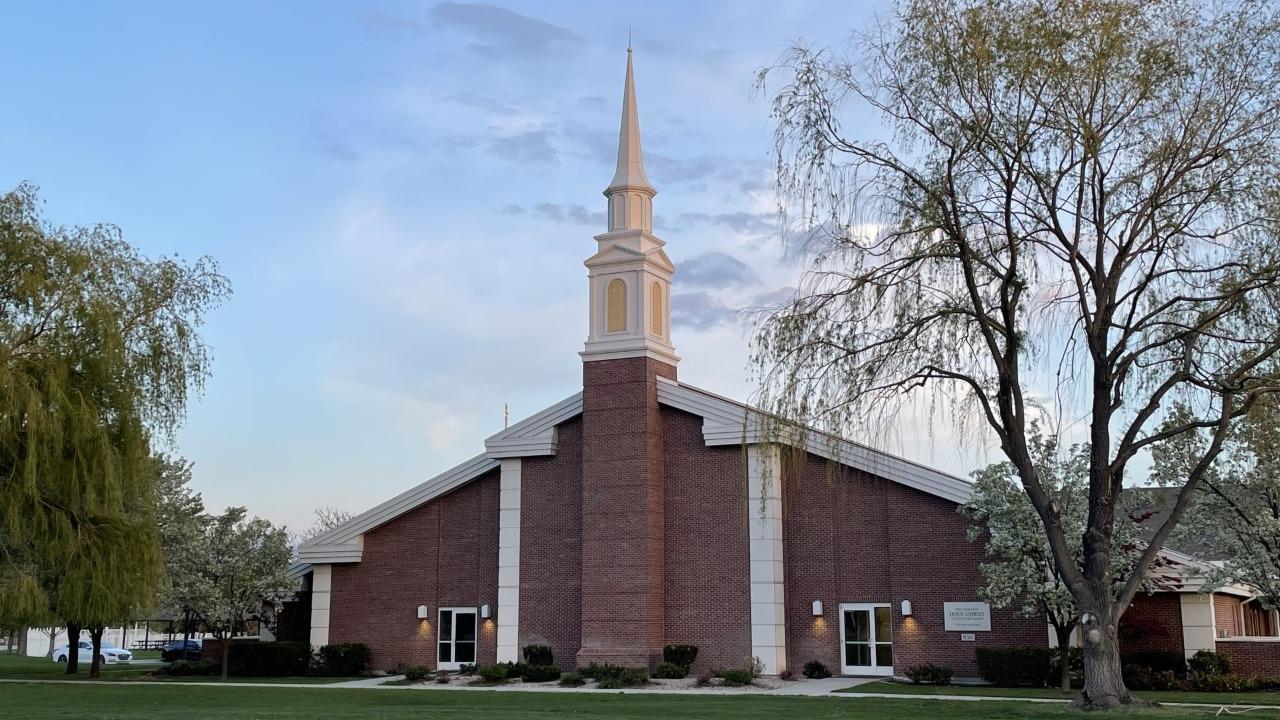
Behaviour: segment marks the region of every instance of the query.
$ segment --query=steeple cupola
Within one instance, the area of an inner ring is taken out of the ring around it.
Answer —
[[[664,242],[652,233],[653,199],[657,193],[647,179],[644,169],[634,79],[632,52],[628,47],[616,171],[604,194],[608,202],[608,230],[595,237],[599,251],[585,262],[589,272],[590,310],[588,339],[581,354],[585,361],[633,357],[648,357],[674,365],[679,361],[670,340],[669,294],[671,278],[675,269],[663,250]]]

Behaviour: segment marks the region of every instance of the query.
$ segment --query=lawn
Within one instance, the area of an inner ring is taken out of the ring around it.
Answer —
[[[6,716],[28,720],[109,718],[116,720],[314,720],[336,718],[347,720],[478,720],[482,719],[531,720],[559,717],[631,720],[678,719],[775,720],[782,718],[825,718],[849,720],[900,720],[945,717],[949,720],[1021,720],[1087,717],[1063,705],[1008,702],[983,702],[857,698],[804,698],[773,696],[707,696],[599,693],[586,694],[392,689],[259,688],[185,687],[170,686],[18,684],[0,683],[0,704]],[[1106,717],[1135,718],[1213,718],[1212,708],[1165,708],[1120,712]]]
[[[53,680],[89,680],[89,663],[80,663],[78,675],[66,675],[64,665],[42,657],[25,657],[13,654],[0,654],[0,679]],[[159,667],[156,663],[140,664],[103,664],[100,680],[108,681],[137,680],[156,682],[182,681],[187,682],[220,682],[220,677],[154,677],[147,675]],[[355,678],[305,677],[284,677],[280,678],[229,678],[230,682],[256,683],[271,682],[285,682],[299,684],[327,684],[351,680]],[[0,698],[5,693],[0,688]]]
[[[955,695],[980,697],[984,696],[1069,699],[1076,693],[1064,694],[1057,689],[1043,688],[1004,688],[988,686],[931,686],[879,681],[849,688],[839,691],[846,693],[883,693],[907,695]],[[1134,694],[1150,701],[1225,704],[1262,705],[1280,705],[1280,693],[1269,692],[1223,693],[1173,692],[1141,691]]]

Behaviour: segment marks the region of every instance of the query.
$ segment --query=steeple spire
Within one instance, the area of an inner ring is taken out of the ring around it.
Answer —
[[[650,184],[644,172],[642,151],[633,73],[632,51],[629,45],[627,52],[627,59],[616,171],[612,180],[604,192],[609,201],[609,230],[640,229],[647,232],[652,230],[652,199],[657,192]]]

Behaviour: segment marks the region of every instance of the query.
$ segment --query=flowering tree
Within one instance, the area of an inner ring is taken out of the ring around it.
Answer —
[[[1054,629],[1059,648],[1067,648],[1080,617],[1080,609],[1056,564],[1037,512],[1020,485],[1016,468],[1008,461],[995,463],[973,473],[974,491],[972,499],[959,510],[974,521],[967,534],[971,542],[984,541],[987,560],[980,567],[985,581],[979,595],[997,608],[1017,607],[1019,614],[1031,618],[1045,618]],[[1057,437],[1034,430],[1028,440],[1036,470],[1062,519],[1064,532],[1073,537],[1083,535],[1087,525],[1089,448],[1081,443],[1062,450]],[[1139,561],[1144,547],[1142,523],[1150,517],[1141,499],[1128,492],[1122,504],[1123,513],[1112,538],[1114,591],[1121,592],[1130,572]],[[1070,670],[1069,653],[1060,654],[1060,686],[1063,691],[1070,691]],[[1148,588],[1159,584],[1160,578],[1148,572]],[[1154,565],[1164,568],[1169,563],[1161,558]],[[1078,553],[1073,560],[1080,567],[1084,562]]]

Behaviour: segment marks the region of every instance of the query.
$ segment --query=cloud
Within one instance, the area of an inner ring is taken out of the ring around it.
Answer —
[[[592,225],[605,229],[607,221],[606,213],[602,211],[591,211],[579,204],[562,205],[547,203],[540,203],[532,209],[534,213],[546,219],[558,222],[570,222],[585,225]]]
[[[732,324],[737,315],[737,311],[702,290],[697,292],[673,294],[670,299],[671,323],[673,327],[686,327],[700,331],[707,330],[720,325]]]
[[[717,224],[728,228],[734,232],[740,234],[757,236],[775,234],[778,229],[777,216],[772,213],[754,213],[739,211],[738,212],[714,214],[700,213],[683,213],[676,220],[682,224]]]
[[[515,204],[509,204],[498,210],[498,215],[517,216],[525,214],[525,208]]]
[[[455,30],[470,37],[474,42],[470,49],[491,54],[500,53],[534,55],[566,49],[576,49],[584,44],[582,38],[565,28],[497,6],[482,3],[470,4],[451,2],[440,2],[431,9],[430,18],[437,27]]]
[[[534,163],[558,163],[559,153],[551,143],[552,132],[547,130],[536,130],[491,140],[489,151],[493,154],[507,160],[523,164]]]
[[[712,251],[678,263],[677,280],[682,287],[695,287],[712,288],[739,287],[759,283],[759,279],[755,272],[744,262],[724,252]]]
[[[414,20],[379,12],[367,12],[360,15],[360,22],[368,28],[373,30],[421,33],[429,31],[426,26]]]
[[[785,304],[794,298],[797,288],[792,286],[786,286],[770,291],[755,295],[752,299],[752,305],[758,307],[765,308],[776,307]]]

